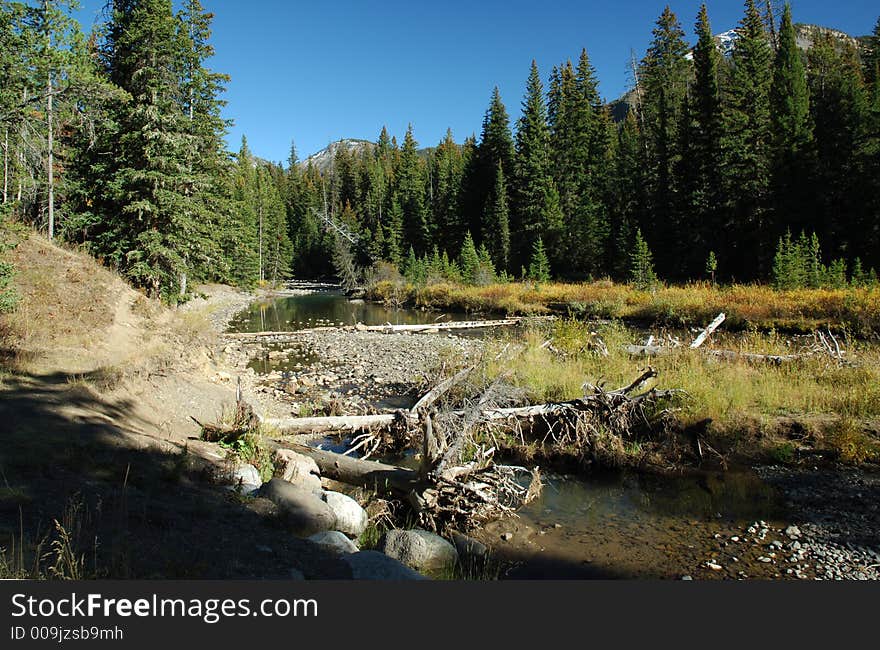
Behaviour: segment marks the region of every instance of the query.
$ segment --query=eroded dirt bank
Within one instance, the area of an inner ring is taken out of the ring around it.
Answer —
[[[228,469],[225,450],[199,440],[199,428],[190,417],[215,422],[234,399],[233,370],[217,355],[217,330],[254,296],[223,287],[204,287],[206,298],[193,300],[181,309],[170,309],[144,297],[86,255],[55,246],[34,234],[20,243],[12,256],[18,270],[15,285],[22,298],[18,311],[3,318],[3,364],[0,376],[0,479],[0,548],[6,548],[4,573],[72,577],[234,577],[238,578],[347,577],[337,559],[280,528],[266,499],[241,499],[216,482]],[[71,536],[71,549],[80,560],[75,567],[55,567],[51,557],[36,568],[35,557],[45,554],[57,536],[56,520]],[[25,555],[17,560],[23,539]]]

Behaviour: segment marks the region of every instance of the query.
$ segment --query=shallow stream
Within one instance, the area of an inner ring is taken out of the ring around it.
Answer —
[[[521,510],[519,516],[488,524],[473,535],[494,549],[508,567],[503,578],[680,578],[687,575],[704,578],[775,577],[774,567],[757,561],[759,547],[735,539],[754,522],[764,521],[769,528],[783,526],[784,508],[776,491],[748,469],[718,473],[707,472],[664,476],[632,472],[614,473],[584,477],[544,473],[545,486],[541,497]],[[442,314],[413,310],[394,310],[361,301],[350,301],[339,292],[324,292],[256,304],[235,318],[230,329],[240,332],[297,330],[324,325],[430,323],[440,320],[471,320],[467,314]],[[292,370],[317,361],[311,356],[294,354],[282,361]],[[255,370],[264,373],[280,367],[271,360],[259,359]],[[347,441],[325,439],[323,447],[341,451]],[[707,561],[723,568],[707,568]]]

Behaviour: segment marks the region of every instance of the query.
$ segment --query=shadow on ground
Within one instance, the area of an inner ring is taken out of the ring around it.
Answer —
[[[81,376],[18,374],[4,377],[0,390],[0,548],[7,548],[7,562],[25,545],[24,569],[28,570],[41,555],[44,574],[57,562],[58,521],[65,529],[77,559],[82,559],[82,577],[147,578],[290,578],[294,569],[311,578],[347,577],[340,561],[277,526],[271,503],[262,499],[244,499],[207,481],[210,464],[180,448],[146,435],[151,427],[133,416],[133,404],[128,400],[109,401],[96,395]]]

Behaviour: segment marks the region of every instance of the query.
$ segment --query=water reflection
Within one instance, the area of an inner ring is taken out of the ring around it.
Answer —
[[[350,301],[343,293],[328,291],[261,302],[253,303],[248,310],[236,316],[230,323],[229,332],[289,331],[327,325],[352,325],[359,322],[366,325],[399,324],[425,324],[454,320],[469,320],[468,314],[452,312],[436,312],[407,309],[391,309],[379,304],[362,301]]]

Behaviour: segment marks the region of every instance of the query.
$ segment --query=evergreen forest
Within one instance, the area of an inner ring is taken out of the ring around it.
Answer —
[[[332,163],[323,167],[299,159],[294,145],[285,164],[256,158],[243,138],[237,151],[227,151],[223,93],[229,77],[210,68],[212,15],[196,0],[186,0],[176,12],[172,0],[109,0],[99,23],[87,34],[72,17],[76,0],[33,0],[0,2],[0,141],[4,166],[0,219],[27,223],[55,238],[80,246],[151,295],[174,303],[187,298],[195,282],[221,282],[247,287],[289,279],[338,277],[350,284],[400,274],[415,284],[441,279],[471,284],[558,279],[582,281],[606,278],[647,286],[656,281],[769,282],[780,288],[875,284],[880,260],[880,20],[859,39],[795,23],[790,8],[747,0],[731,52],[721,52],[705,5],[686,24],[667,7],[656,20],[647,52],[632,61],[632,87],[625,96],[610,102],[600,96],[597,77],[586,49],[548,70],[525,69],[520,117],[513,123],[498,88],[491,89],[480,132],[458,142],[451,130],[437,145],[421,148],[412,125],[400,141],[383,127],[374,143],[333,147]],[[0,266],[1,290],[12,268]],[[806,30],[811,46],[798,47]]]

